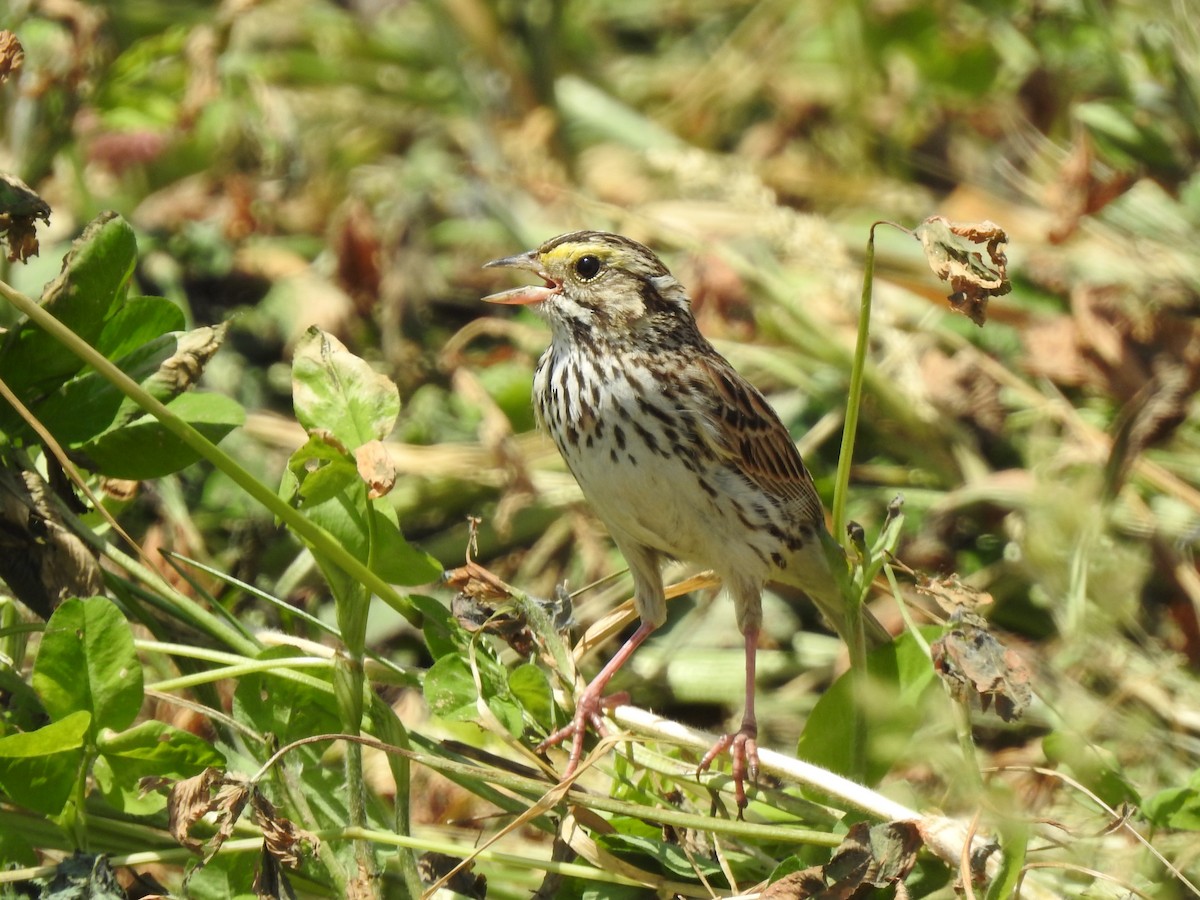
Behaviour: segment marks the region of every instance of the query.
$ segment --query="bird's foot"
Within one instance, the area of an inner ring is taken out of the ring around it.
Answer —
[[[589,724],[600,737],[608,733],[600,711],[606,708],[610,709],[629,701],[629,693],[621,692],[606,696],[601,695],[599,687],[594,691],[590,685],[578,698],[571,723],[556,731],[546,738],[535,748],[535,752],[541,754],[551,747],[562,743],[571,737],[572,743],[567,765],[562,775],[564,781],[573,775],[582,759],[584,738]]]
[[[757,725],[752,722],[748,723],[744,721],[738,731],[732,734],[723,735],[701,760],[697,768],[697,773],[707,770],[719,755],[728,751],[732,761],[732,776],[734,783],[735,798],[739,812],[739,820],[748,803],[745,788],[746,774],[753,781],[757,781],[759,766],[757,750]]]

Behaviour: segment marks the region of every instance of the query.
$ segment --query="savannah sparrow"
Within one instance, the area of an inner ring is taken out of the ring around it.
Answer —
[[[746,707],[739,731],[725,736],[700,762],[705,769],[721,751],[731,752],[737,804],[745,807],[744,778],[758,771],[754,704],[755,658],[762,617],[761,590],[768,579],[802,588],[846,639],[846,613],[824,545],[832,545],[812,479],[786,429],[760,392],[742,378],[699,332],[684,288],[648,248],[623,236],[585,230],[555,237],[533,251],[489,262],[486,266],[528,269],[546,282],[485,297],[489,302],[528,305],[552,327],[552,342],[537,365],[532,396],[538,417],[631,568],[641,625],[580,695],[572,723],[543,742],[543,748],[573,737],[565,778],[578,767],[587,723],[604,730],[600,714],[605,686],[634,650],[667,618],[660,564],[665,557],[694,562],[714,569],[734,598],[738,626],[746,641]],[[887,639],[877,622],[868,620],[868,640]]]

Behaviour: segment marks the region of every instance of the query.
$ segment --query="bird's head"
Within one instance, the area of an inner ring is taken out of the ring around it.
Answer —
[[[484,297],[487,302],[526,305],[548,320],[556,334],[579,335],[582,328],[594,336],[638,329],[667,318],[691,321],[690,305],[684,289],[652,251],[638,242],[608,232],[582,231],[556,236],[534,250],[487,263],[485,267],[509,267],[529,270],[542,279],[544,284],[522,287]]]

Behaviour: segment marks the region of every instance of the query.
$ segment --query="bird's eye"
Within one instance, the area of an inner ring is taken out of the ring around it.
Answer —
[[[586,281],[596,277],[600,270],[602,265],[601,261],[597,256],[588,254],[580,257],[574,264],[574,268],[577,275],[582,279]]]

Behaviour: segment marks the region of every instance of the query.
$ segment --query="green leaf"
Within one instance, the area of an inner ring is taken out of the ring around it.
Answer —
[[[520,707],[508,697],[490,696],[486,701],[489,709],[513,738],[519,738],[524,730],[524,719]]]
[[[95,759],[92,765],[91,774],[92,780],[99,792],[113,809],[130,816],[151,816],[161,812],[167,807],[167,796],[157,791],[142,792],[135,776],[132,785],[128,781],[128,770],[136,771],[136,767],[125,766],[126,771],[124,775],[120,775],[115,771],[111,761],[102,756]]]
[[[399,392],[395,384],[385,376],[376,372],[363,360],[353,355],[335,338],[313,326],[297,344],[293,362],[293,399],[297,418],[306,429],[325,429],[331,432],[352,452],[367,442],[386,438],[394,427],[400,408]]]
[[[144,816],[165,806],[165,798],[157,794],[140,797],[139,781],[143,777],[153,775],[179,779],[190,777],[209,767],[225,767],[226,758],[208,742],[192,734],[159,721],[147,721],[122,732],[102,731],[96,746],[101,755],[93,773],[103,794],[116,809]]]
[[[404,586],[424,585],[440,579],[443,569],[439,562],[430,555],[411,546],[405,539],[399,527],[396,510],[385,504],[372,504],[372,512],[375,522],[376,550],[373,570],[388,583]]]
[[[308,440],[292,454],[288,461],[288,469],[296,479],[296,490],[306,503],[313,505],[323,503],[360,480],[355,461],[345,449],[330,442],[328,433],[322,432],[310,435]]]
[[[441,566],[432,557],[408,544],[399,528],[396,511],[385,503],[370,503],[370,513],[374,521],[374,538],[377,543],[372,568],[380,577],[393,584],[409,586],[429,583],[438,579],[442,571]],[[364,486],[359,481],[352,488],[321,503],[306,507],[305,512],[312,521],[329,531],[347,550],[364,563],[368,563],[369,534],[364,509],[368,503]]]
[[[219,853],[199,870],[195,870],[187,882],[187,896],[193,900],[257,900],[258,895],[250,888],[256,881],[258,859],[254,853]]]
[[[656,862],[660,871],[693,879],[698,869],[704,876],[724,886],[725,880],[721,868],[717,863],[701,855],[694,854],[690,857],[678,845],[665,842],[660,839],[615,833],[595,836],[596,842],[619,858],[638,866],[653,871],[655,867],[646,863],[648,859]]]
[[[868,657],[869,698],[868,718],[870,739],[867,781],[873,784],[889,770],[896,756],[904,751],[925,718],[923,702],[935,680],[932,668],[922,649],[911,635],[905,634],[892,643],[875,650]],[[844,775],[853,775],[852,745],[855,738],[855,714],[854,679],[849,671],[836,680],[817,702],[809,716],[798,743],[797,753],[800,758]]]
[[[554,710],[552,691],[545,672],[539,667],[529,662],[514,669],[509,676],[509,690],[532,719],[549,732],[553,720]]]
[[[62,273],[44,291],[42,305],[61,322],[90,344],[100,336],[104,322],[121,306],[136,261],[137,247],[133,231],[127,222],[112,212],[103,214],[87,226],[82,236],[74,242],[64,261]],[[10,330],[0,349],[0,375],[17,394],[27,396],[51,390],[83,367],[81,360],[42,329],[27,321]]]
[[[32,867],[38,864],[38,855],[23,835],[9,829],[0,830],[0,858],[15,867]]]
[[[424,595],[414,594],[409,598],[422,617],[422,633],[431,656],[436,660],[445,655],[464,652],[470,640],[470,636],[454,619],[447,607],[436,599]]]
[[[108,430],[117,419],[119,410],[129,402],[122,391],[97,372],[90,369],[66,383],[57,391],[35,406],[38,417],[60,442],[75,445],[89,440]],[[139,384],[154,373],[174,352],[177,339],[172,335],[162,335],[126,354],[115,363],[126,375]]]
[[[0,738],[0,788],[16,804],[47,815],[56,815],[62,811],[75,788],[84,754],[83,745],[92,721],[91,713],[78,711],[35,731],[19,733]]]
[[[47,623],[32,675],[33,686],[52,718],[61,719],[77,711],[89,711],[95,731],[103,728],[124,729],[134,722],[143,701],[143,673],[135,651],[131,629],[119,609],[106,597],[93,597],[85,600],[69,599],[58,608]]]
[[[122,732],[102,731],[97,744],[97,750],[111,761],[138,761],[138,775],[156,775],[180,779],[198,774],[208,767],[225,767],[225,757],[207,741],[193,734],[160,721],[150,720]]]
[[[1120,763],[1111,752],[1104,748],[1085,742],[1079,735],[1063,732],[1053,732],[1042,737],[1042,747],[1047,759],[1054,763],[1067,766],[1078,780],[1095,793],[1108,805],[1114,807],[1126,802],[1140,804],[1139,795],[1134,787],[1122,774]]]
[[[332,692],[273,675],[268,672],[246,674],[240,678],[234,695],[233,712],[236,719],[265,735],[273,735],[282,744],[307,736],[341,731],[340,718]],[[260,660],[280,660],[280,669],[286,668],[286,658],[301,655],[295,648],[277,647],[268,649],[259,655]],[[329,682],[329,672],[309,668],[302,671],[310,677]]]
[[[470,721],[478,718],[477,698],[478,694],[468,665],[460,656],[446,655],[437,660],[427,672],[423,684],[424,697],[432,713],[440,718],[455,721]]]
[[[1192,776],[1188,786],[1166,789],[1148,798],[1142,806],[1142,812],[1155,826],[1183,830],[1200,831],[1200,771]]]
[[[36,758],[58,752],[82,748],[91,720],[91,714],[83,710],[69,714],[61,719],[34,731],[16,733],[0,738],[0,759],[9,759]]]
[[[162,335],[183,331],[186,323],[184,312],[178,305],[167,299],[159,297],[139,297],[127,300],[115,314],[105,322],[102,330],[94,344],[95,348],[107,358],[115,360]]]
[[[180,470],[197,461],[200,456],[172,434],[154,416],[146,415],[129,424],[105,433],[81,446],[80,450],[88,458],[91,471],[110,477],[140,480],[161,477]],[[218,394],[188,392],[177,397],[167,406],[171,411],[189,423],[210,441],[217,442],[244,421],[245,412],[235,400]]]

